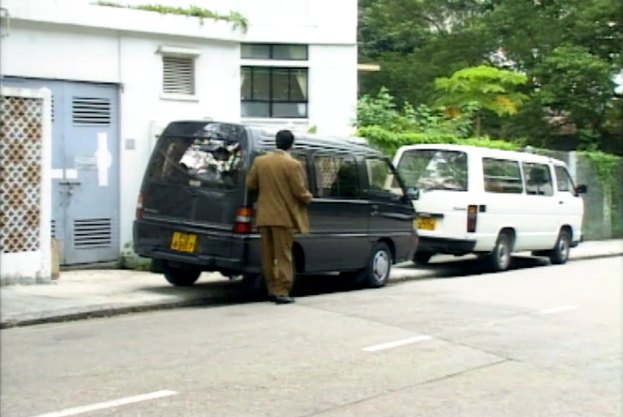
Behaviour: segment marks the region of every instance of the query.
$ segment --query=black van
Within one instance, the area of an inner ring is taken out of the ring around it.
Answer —
[[[261,266],[259,235],[253,224],[255,195],[246,189],[245,180],[247,171],[256,156],[275,149],[274,133],[260,128],[236,124],[200,121],[182,121],[169,124],[157,142],[145,173],[138,201],[134,226],[134,250],[141,256],[152,258],[152,266],[162,272],[170,283],[177,286],[193,285],[202,271],[217,271],[227,276],[242,276],[251,282],[259,281]],[[305,235],[296,235],[293,250],[296,274],[311,274],[331,272],[355,273],[369,286],[378,287],[385,285],[393,263],[411,259],[417,247],[417,237],[414,225],[415,212],[401,180],[388,159],[376,150],[344,140],[297,134],[291,155],[303,163],[308,187],[314,196],[309,208],[311,232]]]

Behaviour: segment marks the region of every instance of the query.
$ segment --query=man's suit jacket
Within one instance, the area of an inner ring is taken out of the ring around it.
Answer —
[[[256,226],[279,226],[292,228],[302,233],[307,233],[309,229],[309,220],[306,206],[312,199],[311,193],[306,189],[303,172],[303,165],[283,150],[276,150],[267,154],[257,157],[254,161],[246,179],[247,187],[252,190],[258,190],[259,194],[257,203]]]

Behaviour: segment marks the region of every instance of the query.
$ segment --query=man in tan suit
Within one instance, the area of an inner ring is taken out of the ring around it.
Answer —
[[[282,130],[276,133],[276,150],[256,158],[247,176],[247,187],[251,190],[259,190],[257,205],[256,222],[261,237],[262,269],[269,295],[278,305],[294,302],[293,298],[289,296],[293,281],[292,245],[295,231],[306,233],[310,230],[306,205],[311,201],[313,195],[306,189],[303,172],[303,167],[300,162],[290,156],[289,151],[294,143],[294,135],[288,130]]]

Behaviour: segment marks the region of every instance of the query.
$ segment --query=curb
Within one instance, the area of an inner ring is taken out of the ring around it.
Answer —
[[[0,329],[5,329],[50,323],[56,323],[81,320],[85,319],[111,317],[125,314],[201,306],[208,308],[223,306],[233,301],[240,302],[247,302],[258,301],[258,299],[243,293],[237,288],[232,291],[225,291],[221,294],[208,296],[195,297],[191,295],[188,299],[158,301],[132,305],[124,304],[108,304],[75,308],[69,310],[52,312],[45,312],[17,318],[12,318],[0,321]],[[408,270],[391,279],[391,283],[400,283],[411,280],[426,279],[437,277],[444,278],[435,271],[419,270]],[[599,254],[590,254],[571,257],[568,261],[585,260],[623,256],[623,251]]]

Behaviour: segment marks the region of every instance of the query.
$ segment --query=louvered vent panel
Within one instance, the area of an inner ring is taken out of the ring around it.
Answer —
[[[111,219],[83,219],[83,220],[74,220],[74,247],[78,249],[83,248],[110,247],[112,240],[112,235]]]
[[[194,59],[191,57],[167,56],[163,56],[163,92],[167,93],[192,95],[195,93],[194,76]]]
[[[72,99],[72,116],[73,124],[78,125],[95,125],[99,126],[106,125],[110,125],[111,121],[111,103],[110,99],[104,98],[74,97]]]

